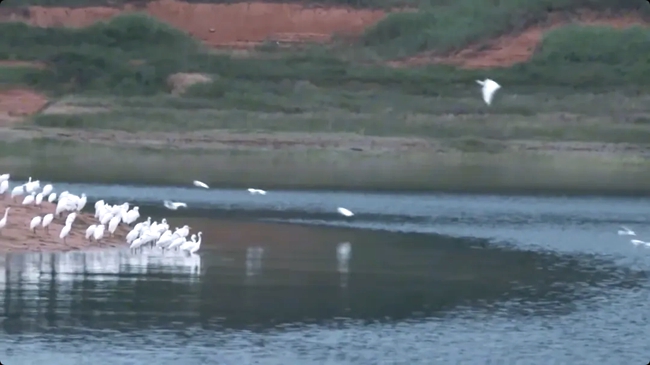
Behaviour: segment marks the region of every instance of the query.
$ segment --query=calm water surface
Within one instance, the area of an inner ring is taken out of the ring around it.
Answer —
[[[0,360],[4,364],[205,364],[564,364],[646,364],[650,358],[650,343],[647,336],[650,316],[650,248],[635,246],[615,232],[622,223],[636,230],[641,239],[650,239],[650,200],[644,199],[362,194],[321,192],[271,192],[266,196],[251,196],[245,191],[69,185],[64,189],[115,202],[138,201],[143,215],[166,216],[172,225],[188,224],[205,235],[200,255],[164,254],[154,250],[132,253],[126,250],[8,255],[0,258]],[[160,210],[161,199],[186,200],[191,209],[173,212]],[[337,256],[337,245],[348,241],[352,248],[350,257]],[[347,219],[334,212],[341,205],[357,213]]]

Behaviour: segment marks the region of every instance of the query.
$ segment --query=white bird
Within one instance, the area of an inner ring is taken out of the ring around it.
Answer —
[[[45,230],[45,231],[49,233],[49,225],[52,221],[54,217],[55,216],[51,213],[45,215],[42,220],[42,226]]]
[[[202,232],[198,232],[198,241],[194,240],[196,239],[196,235],[192,235],[192,240],[188,241],[184,244],[180,246],[180,250],[184,251],[188,251],[193,254],[194,253],[200,249]]]
[[[38,193],[35,198],[34,204],[38,206],[39,205],[41,205],[43,198],[43,193]]]
[[[10,209],[10,207],[7,207],[5,211],[4,216],[0,221],[0,230],[1,230],[5,227],[7,223],[7,219],[8,213]]]
[[[43,196],[48,196],[53,190],[53,185],[49,184],[48,184],[43,187],[42,192]]]
[[[621,230],[618,231],[618,235],[627,235],[636,236],[636,233],[627,227],[623,226],[621,226]]]
[[[185,237],[179,237],[175,239],[174,239],[170,245],[167,248],[170,250],[180,246],[187,241]]]
[[[0,175],[0,181],[8,181],[10,177],[10,174],[7,173],[5,174]]]
[[[77,202],[77,206],[76,209],[77,211],[81,211],[85,206],[87,201],[87,197],[85,193],[82,193],[81,197],[80,198]]]
[[[339,207],[337,209],[338,213],[339,213],[347,217],[353,216],[354,214],[349,210],[345,208]]]
[[[36,227],[41,223],[41,219],[43,219],[39,216],[33,217],[30,223],[30,230],[32,230],[35,234],[36,230]]]
[[[72,225],[75,219],[77,214],[75,212],[71,212],[66,218],[65,225]]]
[[[69,233],[71,229],[71,225],[66,224],[62,229],[59,236],[60,239],[63,239],[63,242],[66,243],[66,238]]]
[[[641,240],[632,239],[631,242],[632,243],[636,246],[639,245],[644,245],[650,247],[650,242],[641,241]]]
[[[122,216],[122,220],[125,224],[129,225],[138,220],[140,216],[139,209],[140,208],[136,206],[131,210],[127,212]]]
[[[178,229],[175,233],[179,234],[177,235],[184,238],[188,236],[189,234],[190,227],[188,225],[184,225],[182,228]]]
[[[187,208],[187,204],[182,202],[174,202],[167,200],[164,201],[164,206],[169,209],[172,210],[177,210],[179,207],[183,207]]]
[[[120,215],[116,215],[109,221],[108,228],[109,233],[112,238],[114,234],[114,233],[118,226],[121,221],[121,217]]]
[[[186,240],[185,242],[180,245],[179,249],[182,251],[184,251],[190,248],[196,241],[196,234],[192,234],[190,238],[190,240]]]
[[[207,189],[209,189],[209,186],[201,181],[195,180],[193,182],[193,185],[199,187]]]
[[[85,238],[91,240],[91,236],[92,237],[97,226],[96,225],[92,225],[88,227],[85,234]]]
[[[8,189],[9,185],[9,181],[7,180],[2,180],[4,181],[0,182],[0,195],[5,194]]]
[[[25,197],[22,203],[22,205],[28,205],[33,203],[35,199],[35,193],[31,193],[31,194]]]
[[[94,231],[93,236],[93,238],[96,240],[94,241],[99,241],[103,236],[105,228],[106,227],[102,224],[101,224],[97,226],[96,227]]]
[[[48,199],[47,197],[48,202],[52,203],[53,202],[56,200],[57,194],[55,193],[51,193],[50,195],[49,193]]]
[[[24,194],[24,185],[21,185],[14,187],[11,192],[11,196],[10,194],[11,199],[15,201],[15,197]]]
[[[125,239],[128,244],[130,244],[134,241],[140,236],[141,232],[139,229],[135,229],[134,227],[134,229],[130,231],[127,235]]]
[[[190,254],[194,254],[195,253],[200,249],[202,238],[202,232],[198,232],[198,241],[196,242],[191,246],[189,250]]]
[[[250,194],[254,195],[258,194],[262,195],[266,195],[266,191],[259,189],[249,188],[248,191]]]
[[[487,105],[491,105],[493,97],[497,90],[501,88],[499,84],[494,81],[490,79],[485,79],[484,81],[476,80],[477,83],[482,86],[482,93],[483,99]]]

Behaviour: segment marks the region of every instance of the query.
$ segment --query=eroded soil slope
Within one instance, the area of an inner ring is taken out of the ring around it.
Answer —
[[[143,11],[187,32],[212,46],[250,46],[266,40],[283,41],[327,41],[334,33],[351,34],[358,34],[384,17],[386,13],[380,10],[363,10],[338,7],[318,8],[308,8],[294,4],[278,4],[253,2],[230,4],[200,4],[169,0],[148,2],[143,8],[136,8],[131,5],[124,8],[98,7],[76,8],[34,6],[19,10],[5,10],[5,14],[0,14],[0,20],[22,20],[41,27],[63,26],[82,27],[124,12]]]
[[[544,23],[531,27],[520,33],[507,35],[497,39],[473,45],[452,55],[442,57],[432,52],[389,63],[397,67],[408,67],[439,63],[455,65],[466,68],[483,68],[506,67],[527,61],[532,56],[543,37],[549,31],[570,24],[576,24],[609,26],[619,29],[639,25],[646,26],[650,24],[635,14],[616,16],[586,12],[570,15],[564,14],[550,14],[548,20]]]

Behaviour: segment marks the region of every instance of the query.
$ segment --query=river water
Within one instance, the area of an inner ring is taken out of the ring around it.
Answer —
[[[163,254],[150,250],[134,253],[125,250],[7,255],[0,259],[0,360],[4,364],[233,364],[411,364],[646,364],[650,358],[650,342],[647,337],[650,317],[650,247],[636,246],[616,232],[621,224],[636,229],[640,239],[650,239],[649,199],[388,194],[315,192],[270,192],[265,196],[250,196],[246,191],[87,185],[57,185],[58,190],[66,189],[115,202],[139,202],[143,217],[166,215],[172,226],[186,224],[203,233],[203,246],[198,255]],[[160,209],[162,199],[184,200],[191,208],[174,212]],[[347,242],[352,249],[348,258],[337,254],[338,245]],[[357,213],[348,219],[335,213],[339,205]]]

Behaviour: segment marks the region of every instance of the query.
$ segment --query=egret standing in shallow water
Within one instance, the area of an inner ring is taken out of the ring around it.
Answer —
[[[494,81],[490,79],[485,79],[484,81],[476,80],[477,83],[482,86],[482,93],[483,99],[487,105],[491,105],[493,97],[497,90],[501,88],[499,84]]]

